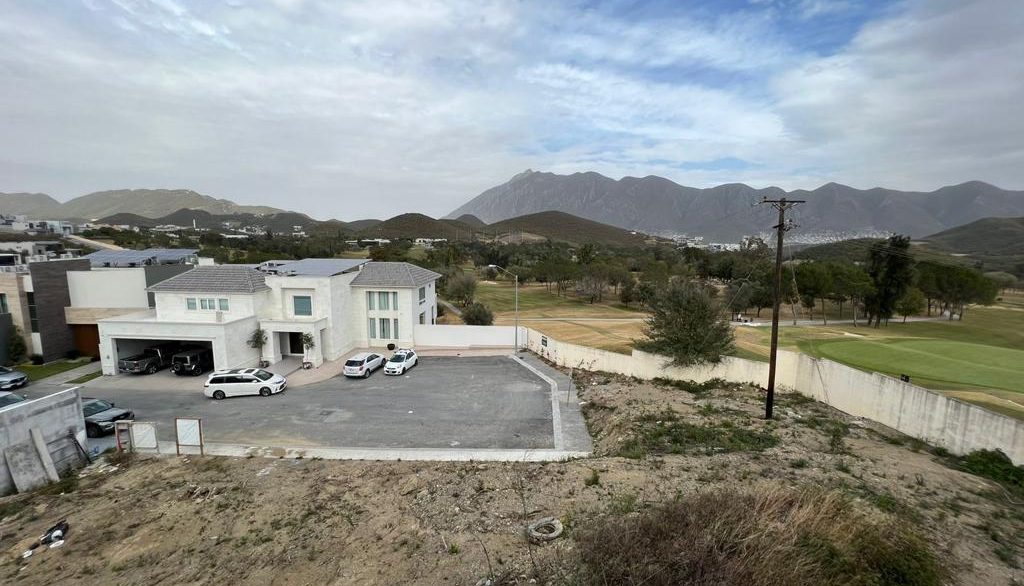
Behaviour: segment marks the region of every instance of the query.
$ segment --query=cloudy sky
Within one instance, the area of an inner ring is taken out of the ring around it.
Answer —
[[[46,192],[62,200],[97,190],[123,188],[189,188],[242,203],[274,205],[325,217],[352,219],[410,211],[440,215],[526,168],[564,173],[592,170],[614,177],[660,175],[694,187],[741,181],[757,187],[812,188],[831,180],[863,188],[878,186],[926,190],[977,178],[1007,188],[1024,189],[1024,3],[1019,0],[921,0],[895,3],[852,0],[613,1],[609,2],[376,0],[364,1],[0,0],[0,191]]]

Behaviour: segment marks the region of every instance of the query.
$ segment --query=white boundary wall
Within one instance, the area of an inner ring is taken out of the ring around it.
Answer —
[[[1024,422],[882,374],[865,372],[825,359],[817,359],[801,353],[779,350],[777,385],[816,399],[851,415],[872,420],[960,455],[983,449],[1000,449],[1017,465],[1024,465]],[[769,364],[727,356],[720,364],[689,368],[669,367],[663,357],[635,350],[627,355],[561,342],[531,329],[527,338],[527,348],[560,366],[615,373],[642,379],[663,378],[701,382],[715,378],[766,386]]]
[[[486,326],[417,324],[414,331],[415,345],[419,347],[454,348],[474,348],[503,347],[512,348],[515,344],[515,326]],[[521,347],[525,347],[527,343],[528,330],[520,325],[518,341]]]

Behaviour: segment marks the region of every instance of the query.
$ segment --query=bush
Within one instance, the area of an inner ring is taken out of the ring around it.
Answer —
[[[27,351],[27,347],[21,330],[16,325],[12,330],[8,342],[8,359],[9,363],[14,364],[22,363],[25,359]]]
[[[636,345],[639,349],[669,357],[673,366],[688,366],[719,362],[722,356],[730,354],[734,349],[734,333],[727,317],[705,286],[691,282],[674,282],[658,292],[648,305],[651,313],[645,324],[646,340],[640,340]]]
[[[454,303],[463,307],[468,307],[473,301],[475,294],[477,283],[476,278],[473,274],[464,272],[451,275],[448,278],[445,287],[445,297]]]
[[[715,492],[694,494],[638,515],[606,516],[578,529],[575,535],[580,559],[578,582],[591,584],[700,585],[788,585],[800,586],[849,584],[939,586],[948,574],[925,542],[905,524],[890,516],[859,510],[851,499],[841,493],[810,489],[799,491],[778,489],[749,492],[727,488]]]
[[[462,311],[462,319],[466,325],[483,325],[488,326],[493,324],[493,313],[484,305],[480,303],[471,303]]]
[[[33,353],[28,357],[33,365],[41,365],[45,363],[45,360],[42,354],[37,353]]]
[[[973,474],[995,481],[1008,491],[1018,496],[1024,496],[1024,466],[1015,466],[1005,453],[999,450],[979,450],[959,458],[959,466],[964,470]]]

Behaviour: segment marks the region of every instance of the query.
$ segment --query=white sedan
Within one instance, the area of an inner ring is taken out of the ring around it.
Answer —
[[[408,370],[414,367],[418,362],[418,357],[414,350],[410,349],[400,349],[391,357],[385,365],[384,371],[386,375],[399,375],[403,374]]]
[[[255,368],[216,371],[210,375],[204,386],[204,396],[219,400],[231,396],[252,395],[258,395],[266,397],[284,391],[288,380],[282,375]]]
[[[345,362],[343,373],[346,377],[369,377],[372,372],[382,366],[384,361],[383,356],[377,354],[364,352],[354,355]]]

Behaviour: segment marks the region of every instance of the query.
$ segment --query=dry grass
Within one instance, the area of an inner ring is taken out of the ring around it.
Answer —
[[[941,585],[946,573],[925,542],[891,516],[860,508],[840,492],[815,489],[796,490],[775,488],[755,492],[726,489],[691,496],[635,516],[604,518],[577,532],[583,583],[607,585],[749,585],[821,586],[845,584],[898,585]]]

